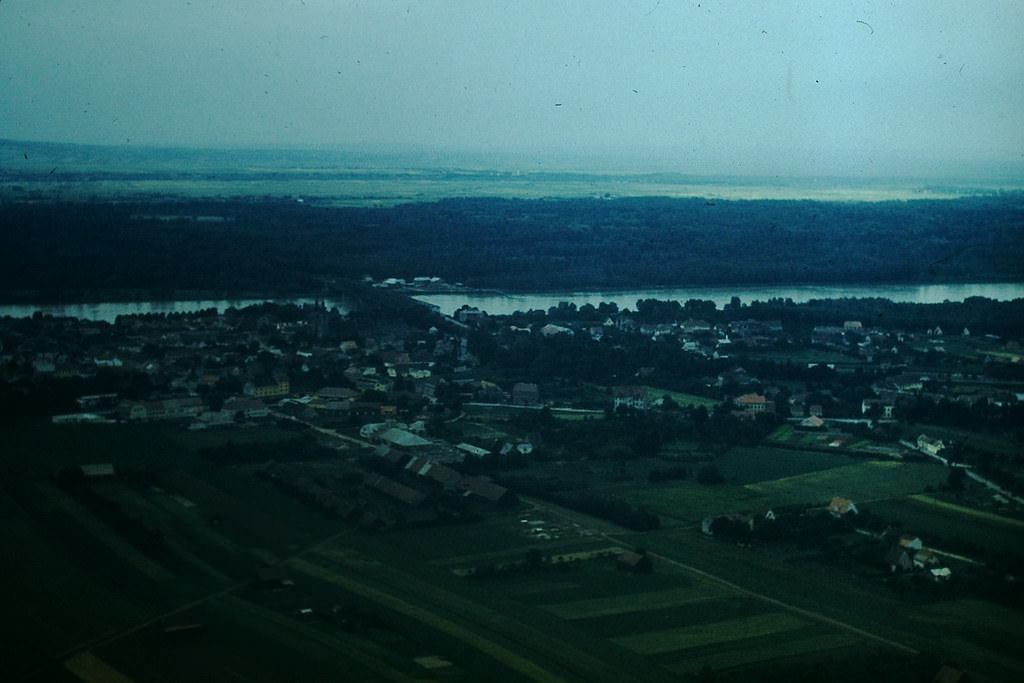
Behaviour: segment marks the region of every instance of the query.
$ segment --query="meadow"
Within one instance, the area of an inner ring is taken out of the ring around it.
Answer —
[[[916,495],[906,497],[874,502],[865,509],[884,519],[900,521],[907,533],[918,534],[930,544],[940,548],[969,555],[975,554],[979,551],[987,553],[1004,553],[1008,550],[1019,549],[1024,538],[1024,522],[939,501],[927,496]],[[954,543],[957,548],[948,548],[949,543]]]
[[[824,470],[747,484],[746,488],[770,499],[777,505],[792,504],[807,502],[826,502],[837,495],[859,502],[887,499],[920,492],[940,484],[945,479],[946,473],[943,469],[926,463],[913,463],[868,460]]]

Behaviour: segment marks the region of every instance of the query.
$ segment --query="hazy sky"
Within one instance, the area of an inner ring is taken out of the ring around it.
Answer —
[[[408,144],[489,153],[626,154],[653,163],[667,161],[683,170],[885,174],[897,168],[965,161],[1024,161],[1024,1],[710,0],[401,0],[0,0],[0,138],[109,144],[274,145]]]

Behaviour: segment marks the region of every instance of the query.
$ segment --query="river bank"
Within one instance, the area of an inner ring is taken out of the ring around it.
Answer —
[[[686,301],[692,299],[711,300],[720,308],[736,297],[743,303],[773,299],[789,299],[796,303],[805,303],[814,299],[878,298],[900,303],[933,304],[979,297],[1003,301],[1024,298],[1024,283],[961,283],[957,284],[909,284],[833,285],[731,286],[633,289],[629,290],[542,292],[524,294],[514,293],[487,293],[427,294],[414,296],[418,300],[439,307],[442,313],[450,315],[464,305],[478,308],[494,315],[507,315],[517,311],[546,310],[563,302],[574,303],[577,307],[589,304],[614,303],[621,309],[634,309],[638,300],[648,299]]]
[[[450,315],[463,306],[477,307],[494,315],[507,315],[517,311],[544,310],[566,301],[580,307],[587,304],[614,303],[621,309],[634,309],[638,300],[649,299],[686,301],[692,299],[711,300],[720,308],[736,297],[744,303],[779,298],[801,303],[817,299],[878,298],[900,303],[934,304],[980,297],[1001,301],[1024,298],[1024,283],[964,283],[935,285],[810,285],[763,287],[735,286],[596,291],[542,292],[525,294],[466,289],[455,292],[424,294],[409,292],[415,300],[437,306],[442,313]],[[118,315],[186,313],[213,308],[222,311],[230,307],[239,308],[268,301],[303,304],[322,300],[328,308],[336,307],[343,312],[350,310],[350,304],[343,295],[287,294],[261,292],[232,293],[189,291],[176,291],[178,298],[153,297],[159,292],[119,290],[117,295],[103,300],[81,301],[26,300],[20,297],[0,296],[0,317],[29,317],[36,313],[113,322]],[[98,295],[103,290],[91,290]]]

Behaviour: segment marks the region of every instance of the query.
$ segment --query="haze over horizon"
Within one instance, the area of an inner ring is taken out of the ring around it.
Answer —
[[[1017,2],[824,2],[734,6],[714,0],[695,2],[464,2],[252,1],[127,3],[116,0],[31,2],[8,0],[0,4],[1,138],[118,146],[261,147],[402,149],[515,161],[525,169],[562,160],[620,160],[631,168],[699,173],[825,176],[952,175],[987,167],[1024,169],[1024,4]]]

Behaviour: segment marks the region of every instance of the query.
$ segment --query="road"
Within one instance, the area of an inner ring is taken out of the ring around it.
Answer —
[[[727,579],[665,555],[648,551],[651,557],[724,586],[748,596],[768,603],[793,613],[840,629],[910,654],[919,654],[918,650],[905,644],[866,630],[827,615],[783,601],[763,593],[752,590]],[[549,503],[533,500],[527,500],[534,507],[560,517],[592,528],[594,520],[588,516]],[[631,542],[606,531],[594,530],[594,535],[617,545],[629,547]],[[611,526],[611,523],[601,521],[601,526]]]
[[[288,420],[305,426],[321,434],[361,446],[371,448],[375,448],[376,444],[360,439],[343,434],[335,430],[319,426],[315,424],[283,413],[275,412],[271,412],[271,415],[276,418]]]

